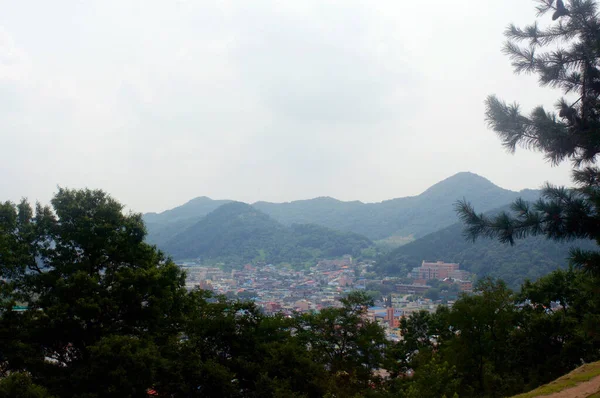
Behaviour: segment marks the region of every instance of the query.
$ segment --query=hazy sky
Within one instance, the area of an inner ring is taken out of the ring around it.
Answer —
[[[38,199],[46,203],[58,186],[102,188],[136,211],[161,211],[201,195],[252,202],[257,200],[282,201],[328,195],[344,200],[376,201],[417,194],[438,181],[460,171],[473,171],[508,189],[537,188],[545,181],[568,185],[569,164],[552,168],[540,155],[521,150],[515,156],[505,153],[494,133],[485,127],[483,100],[492,92],[511,102],[517,99],[527,110],[537,104],[553,105],[560,93],[537,87],[536,76],[514,76],[508,59],[500,51],[507,23],[525,24],[535,20],[532,0],[434,0],[428,1],[226,0],[218,1],[134,0],[0,1],[0,200]]]

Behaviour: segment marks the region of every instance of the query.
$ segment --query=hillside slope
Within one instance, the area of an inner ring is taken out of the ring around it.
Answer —
[[[521,196],[526,200],[537,199],[538,191],[527,190],[518,192],[502,189],[481,176],[463,171],[436,184],[417,196],[393,199],[378,203],[344,202],[329,198],[322,198],[284,203],[257,202],[254,206],[284,224],[301,223],[313,223],[336,229],[362,234],[372,239],[381,239],[393,236],[406,236],[413,235],[418,238],[452,224],[457,221],[453,206],[456,201],[465,197],[480,211],[487,211],[506,204]]]
[[[421,237],[455,223],[457,219],[453,206],[456,201],[465,197],[480,211],[488,211],[509,203],[520,196],[527,200],[537,199],[539,192],[531,190],[516,192],[500,188],[485,178],[469,172],[459,173],[436,184],[417,196],[393,199],[377,203],[363,203],[359,201],[344,202],[330,197],[325,197],[282,203],[256,202],[253,207],[267,214],[284,225],[301,224],[315,224],[341,231],[358,233],[374,240],[389,238]],[[202,196],[176,208],[159,214],[151,213],[143,215],[148,227],[148,241],[160,245],[164,244],[178,233],[194,224],[207,214],[229,201],[215,201]],[[389,239],[398,242],[404,239]]]
[[[473,242],[464,238],[463,233],[463,225],[457,222],[451,226],[430,234],[396,249],[379,259],[376,265],[377,272],[387,275],[403,276],[413,268],[419,266],[423,260],[432,261],[442,260],[448,262],[457,262],[461,264],[461,268],[474,273],[479,277],[489,276],[503,279],[511,288],[517,288],[526,279],[534,280],[556,269],[566,266],[570,248],[574,246],[591,249],[595,246],[592,241],[560,242],[550,241],[543,237],[532,237],[517,241],[514,246],[506,245],[494,240],[482,239]]]
[[[247,204],[239,202],[231,202],[221,206],[193,225],[180,232],[160,247],[176,259],[185,259],[198,258],[204,261],[246,262],[255,261],[278,263],[283,262],[298,263],[317,258],[334,257],[346,254],[358,254],[362,249],[372,246],[372,242],[367,238],[356,234],[339,232],[315,225],[295,225],[288,227],[279,223],[264,213]]]
[[[232,202],[229,200],[214,200],[205,196],[202,196],[191,200],[184,204],[175,208],[159,213],[147,213],[142,216],[147,228],[148,233],[146,240],[150,243],[162,246],[179,233],[188,228],[208,214],[224,204]]]
[[[600,396],[600,362],[593,362],[582,366],[548,384],[539,387],[529,392],[512,397],[514,398],[535,398],[539,397],[556,398],[595,398]]]

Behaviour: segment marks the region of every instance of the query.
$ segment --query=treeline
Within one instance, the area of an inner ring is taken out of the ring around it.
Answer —
[[[347,202],[328,197],[321,197],[284,203],[257,202],[251,205],[254,209],[266,214],[283,225],[290,226],[294,224],[314,224],[341,231],[359,234],[375,241],[388,238],[390,242],[403,241],[413,236],[418,238],[452,224],[457,220],[453,205],[455,201],[463,198],[467,192],[473,204],[484,211],[492,210],[506,204],[519,197],[531,200],[536,200],[540,192],[528,190],[515,192],[503,189],[477,174],[463,172],[452,176],[434,185],[418,196],[392,199],[377,203]],[[158,214],[148,213],[144,215],[144,220],[147,224],[149,233],[148,238],[151,243],[161,245],[174,237],[178,232],[191,226],[223,205],[233,201],[227,200],[215,200],[205,197],[198,197],[178,207]]]
[[[145,228],[140,215],[123,213],[123,206],[101,191],[61,189],[52,201],[52,208],[39,206],[34,210],[25,200],[17,205],[6,203],[0,205],[0,308],[0,396],[23,397],[146,397],[150,394],[165,397],[239,397],[350,396],[361,391],[370,391],[375,377],[371,371],[381,364],[385,346],[384,332],[374,323],[364,321],[361,316],[367,303],[362,295],[352,295],[341,302],[340,307],[290,318],[264,315],[253,303],[233,301],[201,291],[186,292],[184,272],[153,246],[144,243]]]
[[[0,286],[0,396],[21,397],[276,397],[421,397],[430,396],[491,397],[508,395],[533,388],[587,361],[598,359],[600,345],[598,280],[574,271],[558,271],[513,293],[503,283],[484,280],[475,295],[461,297],[451,309],[441,306],[435,314],[418,313],[401,322],[404,340],[394,343],[386,340],[383,329],[364,315],[371,302],[365,293],[353,293],[341,300],[339,307],[290,317],[267,316],[251,302],[229,300],[203,291],[185,291],[183,271],[144,240],[145,230],[140,215],[123,213],[121,205],[100,191],[74,191],[61,189],[52,201],[52,208],[37,206],[35,210],[26,202],[0,204],[0,274],[4,281]],[[551,302],[559,302],[562,307],[551,310]]]
[[[518,294],[509,289],[502,281],[481,280],[474,295],[462,296],[451,309],[442,306],[433,314],[423,312],[415,314],[401,322],[403,341],[391,347],[387,358],[390,362],[389,368],[394,369],[388,391],[394,396],[419,397],[439,396],[480,397],[505,397],[528,391],[558,377],[583,363],[600,359],[600,298],[597,279],[581,272],[558,270],[534,282],[526,282]],[[411,378],[400,377],[408,372],[415,372]]]

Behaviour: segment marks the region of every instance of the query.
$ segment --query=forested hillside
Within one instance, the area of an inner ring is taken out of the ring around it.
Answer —
[[[146,224],[151,223],[156,223],[171,222],[183,220],[196,217],[201,217],[213,211],[222,205],[231,202],[231,200],[215,200],[205,196],[201,196],[193,199],[181,206],[159,213],[148,213],[144,214],[144,221]]]
[[[326,197],[282,203],[256,202],[253,207],[267,214],[284,225],[301,224],[315,224],[342,231],[358,233],[374,240],[392,238],[420,237],[455,223],[457,219],[453,206],[456,201],[466,197],[482,211],[488,211],[509,203],[519,197],[529,200],[538,198],[538,191],[528,190],[518,192],[502,189],[481,176],[471,173],[459,173],[436,184],[417,196],[393,199],[377,203],[363,203],[359,201],[344,202],[333,198]],[[143,216],[148,228],[148,241],[160,245],[164,244],[182,230],[189,227],[206,215],[228,201],[215,201],[202,196],[176,208],[159,214],[149,213]]]
[[[191,200],[181,206],[159,213],[146,213],[143,217],[145,223],[148,231],[147,241],[156,244],[163,244],[185,229],[189,227],[201,219],[206,215],[224,204],[231,202],[230,200],[216,200],[203,196]]]
[[[193,225],[177,234],[161,247],[176,259],[185,259],[198,258],[204,261],[215,261],[240,262],[257,261],[277,263],[283,262],[300,263],[314,259],[340,256],[346,254],[358,254],[363,249],[374,245],[368,238],[355,234],[336,231],[317,225],[304,225],[296,224],[289,227],[282,225],[267,215],[247,204],[239,202],[231,202],[220,207]]]
[[[489,276],[502,279],[513,288],[517,288],[526,279],[534,280],[559,268],[566,267],[570,248],[574,246],[588,249],[594,247],[593,241],[560,242],[552,241],[542,237],[532,237],[518,241],[514,246],[503,244],[495,240],[480,238],[474,242],[464,238],[463,233],[464,225],[457,223],[451,226],[428,235],[398,248],[378,260],[376,266],[377,272],[387,275],[394,275],[403,276],[413,268],[419,266],[423,260],[433,261],[460,262],[461,268],[474,273],[480,277]]]
[[[556,272],[525,286],[518,295],[501,282],[482,280],[476,287],[477,294],[461,296],[452,307],[440,305],[435,312],[415,312],[398,320],[402,340],[388,340],[382,322],[371,318],[367,309],[375,304],[365,292],[349,292],[340,297],[337,305],[314,311],[270,315],[253,303],[233,300],[206,291],[185,289],[185,272],[144,241],[145,229],[140,215],[122,211],[124,207],[101,191],[61,189],[52,201],[52,207],[32,207],[25,200],[19,204],[0,203],[0,270],[2,299],[0,303],[0,397],[70,397],[262,397],[486,397],[509,396],[541,385],[586,361],[598,360],[600,345],[597,328],[600,321],[597,276],[579,271]],[[341,243],[323,227],[297,226],[291,231],[250,206],[232,202],[207,215],[202,233],[214,232],[218,242],[223,224],[243,237],[249,224],[258,236],[264,227],[297,236],[300,245],[328,250],[326,243]]]
[[[418,238],[452,224],[458,221],[453,206],[456,201],[466,196],[474,203],[479,204],[484,212],[506,204],[520,196],[526,199],[537,198],[537,191],[528,190],[518,193],[500,188],[481,176],[466,172],[457,174],[434,185],[418,196],[393,199],[377,203],[343,202],[330,198],[319,198],[311,200],[278,204],[274,203],[259,202],[253,205],[284,224],[299,223],[314,223],[341,230],[359,233],[373,239],[383,239],[391,236],[402,237],[413,235]]]

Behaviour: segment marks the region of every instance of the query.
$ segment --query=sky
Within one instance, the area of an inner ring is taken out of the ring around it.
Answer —
[[[472,171],[507,189],[539,188],[543,183],[569,184],[569,163],[553,168],[540,154],[521,150],[509,155],[484,120],[484,99],[492,93],[510,102],[518,101],[526,111],[539,104],[551,107],[561,93],[538,86],[535,75],[514,75],[508,59],[500,52],[507,24],[527,25],[535,20],[534,2],[521,0],[431,0],[426,2],[387,0],[252,0],[52,0],[0,1],[0,200],[48,202],[58,187],[103,189],[134,211],[164,211],[198,196],[254,202],[260,200],[279,202],[323,196],[371,202],[418,194],[435,183],[460,171]]]

